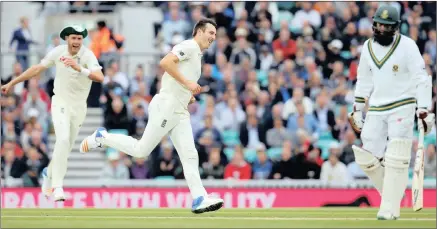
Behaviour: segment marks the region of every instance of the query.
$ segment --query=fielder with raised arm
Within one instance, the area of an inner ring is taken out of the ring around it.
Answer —
[[[54,84],[54,95],[52,99],[51,113],[56,137],[56,141],[51,161],[48,167],[43,170],[42,175],[43,179],[42,190],[45,196],[49,196],[53,193],[55,201],[64,201],[63,181],[67,170],[67,163],[70,152],[78,135],[81,126],[86,116],[87,108],[87,100],[91,87],[92,81],[102,82],[104,78],[101,68],[93,52],[83,46],[83,40],[88,34],[87,30],[79,26],[68,26],[61,31],[60,36],[62,39],[67,41],[67,45],[60,45],[50,51],[40,63],[31,67],[19,76],[1,88],[3,93],[7,93],[15,85],[38,75],[52,66],[56,66],[56,74]]]
[[[193,213],[201,213],[220,209],[223,205],[223,200],[208,195],[202,184],[198,168],[199,162],[199,157],[195,145],[190,120],[190,116],[187,106],[195,100],[193,96],[201,92],[201,88],[197,83],[201,73],[202,52],[207,49],[216,38],[216,23],[209,19],[202,19],[195,26],[193,32],[193,39],[186,40],[175,46],[170,53],[165,56],[160,62],[160,66],[165,70],[162,80],[162,87],[159,94],[155,95],[150,104],[149,109],[149,120],[142,137],[139,141],[129,136],[118,134],[110,134],[102,127],[98,129],[90,136],[84,139],[81,144],[81,151],[84,152],[100,147],[105,146],[111,147],[137,158],[144,158],[148,156],[166,134],[169,134],[172,141],[178,153],[183,167],[184,175],[190,190],[193,199],[192,210]]]
[[[364,44],[359,64],[355,95],[354,111],[349,116],[349,120],[354,130],[360,133],[363,144],[362,148],[353,146],[356,161],[365,172],[381,195],[381,201],[380,208],[377,214],[377,218],[383,220],[394,220],[400,216],[400,205],[408,183],[408,170],[411,156],[415,115],[419,118],[418,124],[424,127],[426,134],[432,129],[435,115],[429,112],[432,106],[432,89],[431,77],[426,73],[424,61],[415,42],[411,39],[398,33],[400,22],[399,12],[392,6],[382,5],[377,10],[373,18],[373,38],[368,40]],[[364,122],[363,113],[366,99],[368,100],[369,108]]]

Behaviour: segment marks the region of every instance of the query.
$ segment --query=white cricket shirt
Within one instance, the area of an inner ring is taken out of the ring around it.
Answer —
[[[376,114],[384,114],[391,113],[404,106],[416,106],[417,94],[417,87],[428,75],[425,69],[425,64],[423,59],[415,42],[411,39],[402,35],[396,35],[391,46],[384,47],[370,39],[364,43],[359,65],[358,69],[356,89],[355,92],[356,102],[364,102],[364,98],[369,98],[369,112]],[[430,98],[425,98],[418,101],[419,106],[426,107],[430,104]]]
[[[87,77],[81,76],[80,73],[69,67],[65,66],[61,59],[65,57],[71,58],[76,61],[79,65],[92,71],[98,70],[102,69],[97,60],[93,52],[84,46],[83,45],[77,54],[73,56],[68,52],[68,45],[59,45],[48,53],[41,62],[41,64],[48,68],[56,65],[56,71],[54,83],[54,96],[56,99],[72,105],[85,105],[91,88],[92,80]]]
[[[191,81],[196,82],[198,81],[201,75],[201,70],[202,52],[199,46],[195,40],[191,39],[190,40],[186,40],[175,46],[173,48],[171,52],[177,56],[179,60],[178,69],[181,73],[184,78]],[[189,102],[192,96],[191,91],[184,86],[179,83],[179,82],[166,72],[165,72],[162,78],[162,84],[161,88],[160,93],[164,94],[169,95],[179,101],[183,107],[183,108],[187,108]]]

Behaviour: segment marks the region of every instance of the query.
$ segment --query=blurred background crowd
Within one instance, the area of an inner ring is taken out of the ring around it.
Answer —
[[[161,8],[165,18],[156,28],[156,44],[162,56],[169,52],[174,45],[191,37],[193,25],[202,17],[212,18],[218,23],[217,38],[212,47],[204,53],[202,75],[199,83],[206,92],[196,97],[197,102],[189,106],[194,136],[200,159],[199,167],[203,179],[319,179],[330,184],[345,183],[355,179],[362,179],[366,176],[355,162],[351,145],[361,145],[359,136],[353,132],[347,120],[347,114],[352,108],[358,63],[364,42],[372,36],[372,17],[379,4],[391,4],[399,10],[402,21],[400,32],[416,41],[426,63],[426,70],[433,79],[433,112],[436,113],[436,2],[259,2],[155,2],[146,4]],[[105,126],[108,130],[140,138],[148,121],[148,105],[154,95],[159,92],[163,70],[157,66],[155,71],[147,72],[141,63],[134,72],[123,72],[116,57],[123,52],[124,36],[113,31],[105,21],[98,21],[90,33],[88,46],[99,59],[104,69],[105,79],[102,85],[93,85],[88,106],[103,108]],[[52,133],[50,110],[54,72],[51,68],[49,80],[43,82],[37,78],[16,86],[9,95],[1,97],[2,114],[1,125],[2,177],[23,178],[27,186],[38,186],[39,174],[49,161],[48,137]],[[105,151],[108,161],[102,172],[102,178],[123,179],[183,178],[182,166],[171,142],[166,136],[147,159],[136,159],[110,149]],[[10,75],[1,79],[3,85],[27,69],[29,65],[26,53],[33,42],[28,19],[22,17],[19,28],[11,35],[10,46],[16,53],[16,62]],[[44,13],[63,11],[73,13],[111,12],[111,7],[99,7],[128,3],[105,2],[42,2]],[[436,128],[426,139],[425,178],[436,179]],[[56,33],[46,48],[47,52],[62,42]],[[412,168],[416,143],[412,149]]]

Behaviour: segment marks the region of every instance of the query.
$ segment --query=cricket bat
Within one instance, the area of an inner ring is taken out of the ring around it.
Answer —
[[[422,128],[419,128],[419,132],[418,147],[416,154],[412,184],[412,196],[413,210],[416,211],[420,211],[423,207],[423,196],[424,174],[424,130],[422,125]]]

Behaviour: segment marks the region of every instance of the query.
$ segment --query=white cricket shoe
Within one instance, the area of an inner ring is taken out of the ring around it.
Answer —
[[[45,197],[48,198],[50,197],[53,191],[52,187],[51,186],[51,180],[48,176],[47,172],[48,168],[46,166],[42,171],[42,177],[43,181],[41,186],[41,190]]]
[[[80,147],[80,151],[81,153],[85,153],[98,148],[102,148],[102,144],[100,143],[99,143],[101,138],[103,138],[103,133],[106,133],[106,129],[103,127],[99,127],[93,134],[88,136],[81,142]]]
[[[196,214],[198,214],[206,212],[216,211],[223,207],[224,202],[223,199],[218,198],[211,196],[203,197],[205,196],[201,196],[193,200],[192,207],[191,211]]]
[[[398,216],[396,216],[389,212],[378,212],[377,217],[378,220],[396,220],[400,217]]]
[[[54,195],[54,201],[65,201],[65,197],[64,193],[63,188],[55,188],[53,193]]]

